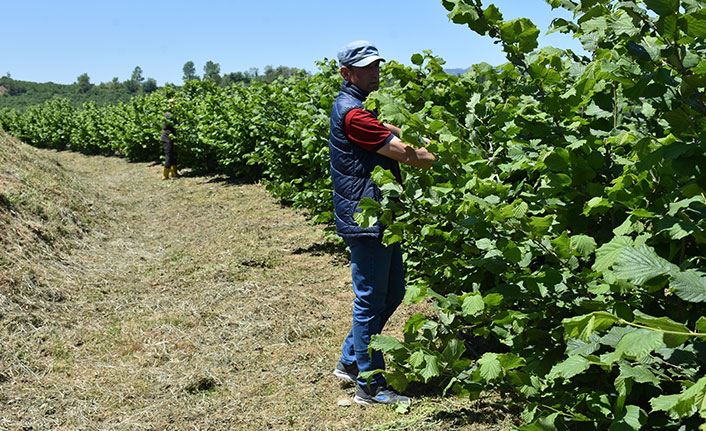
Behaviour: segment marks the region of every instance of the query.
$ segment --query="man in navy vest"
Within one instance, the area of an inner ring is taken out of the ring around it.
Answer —
[[[381,191],[370,179],[373,169],[378,166],[391,171],[401,182],[399,162],[427,170],[436,159],[426,148],[415,148],[400,141],[400,128],[379,121],[375,112],[365,110],[363,104],[369,93],[379,88],[380,63],[385,60],[380,56],[376,47],[367,41],[354,41],[342,48],[338,55],[343,82],[341,90],[333,106],[330,122],[329,148],[334,194],[335,219],[337,232],[350,248],[353,287],[355,294],[352,329],[344,341],[341,356],[333,375],[358,384],[355,401],[362,404],[408,403],[411,399],[388,388],[381,374],[374,375],[370,384],[358,377],[359,373],[384,368],[384,360],[380,351],[368,352],[371,335],[379,334],[387,321],[401,302],[404,295],[404,272],[400,244],[385,246],[381,241],[384,226],[379,222],[367,228],[360,227],[354,219],[360,200],[366,197],[381,201]]]

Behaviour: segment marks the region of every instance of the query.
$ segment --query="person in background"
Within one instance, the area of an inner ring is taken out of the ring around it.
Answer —
[[[379,222],[368,228],[361,228],[354,219],[360,200],[366,197],[381,201],[381,191],[371,180],[371,172],[377,166],[390,170],[401,183],[399,162],[427,170],[437,158],[424,148],[416,148],[401,141],[399,128],[379,121],[376,113],[365,109],[363,103],[369,94],[379,88],[381,55],[373,44],[362,40],[349,43],[337,54],[343,83],[339,94],[333,105],[330,120],[329,151],[337,232],[350,248],[353,289],[355,294],[352,328],[343,343],[342,353],[334,371],[335,376],[358,385],[354,401],[361,404],[409,403],[411,399],[387,387],[384,377],[379,373],[374,375],[370,383],[359,377],[359,373],[384,368],[384,360],[380,351],[367,352],[371,336],[381,332],[385,324],[401,302],[405,291],[405,280],[400,243],[386,246],[381,241],[384,226]]]
[[[169,179],[171,172],[171,177],[174,178],[179,177],[177,170],[177,155],[173,140],[176,131],[172,120],[171,119],[172,115],[171,111],[175,103],[175,99],[171,98],[168,101],[168,109],[165,115],[160,140],[164,149],[165,160],[163,170],[163,179],[165,180]]]

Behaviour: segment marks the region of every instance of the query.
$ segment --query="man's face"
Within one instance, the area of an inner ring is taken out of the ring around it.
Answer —
[[[376,90],[379,88],[380,60],[378,60],[364,67],[345,66],[341,68],[341,73],[344,79],[355,85],[362,90],[368,92],[368,93]]]

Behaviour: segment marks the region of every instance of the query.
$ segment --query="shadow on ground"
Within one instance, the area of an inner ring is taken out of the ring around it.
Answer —
[[[493,402],[486,400],[479,400],[468,408],[457,408],[439,411],[434,416],[434,420],[443,421],[447,426],[460,427],[476,425],[484,425],[488,426],[507,423],[508,417],[519,417],[522,409],[516,406],[508,406],[504,405],[499,402]],[[515,425],[519,425],[518,421]]]
[[[300,247],[293,251],[293,254],[297,255],[302,254],[308,254],[316,256],[329,255],[334,257],[338,260],[349,261],[349,255],[346,244],[332,241],[326,241],[319,243],[314,243],[307,247]]]

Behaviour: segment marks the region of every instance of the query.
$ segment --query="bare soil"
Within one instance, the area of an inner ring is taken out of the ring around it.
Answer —
[[[352,402],[354,387],[344,385],[331,374],[350,323],[353,297],[346,251],[336,241],[324,239],[322,228],[311,224],[305,214],[276,203],[261,185],[233,183],[222,177],[185,176],[168,182],[161,179],[161,166],[102,157],[33,149],[0,136],[0,215],[2,245],[0,285],[0,430],[497,430],[512,429],[514,415],[505,410],[497,397],[478,401],[422,395],[403,413],[386,406],[361,407]],[[406,317],[421,309],[403,305],[393,317],[385,332],[399,337]]]

